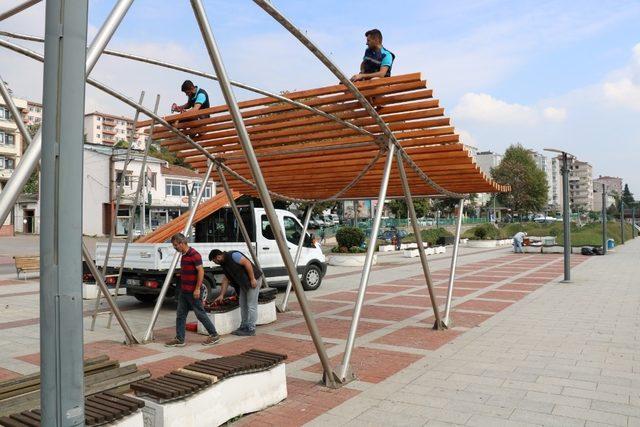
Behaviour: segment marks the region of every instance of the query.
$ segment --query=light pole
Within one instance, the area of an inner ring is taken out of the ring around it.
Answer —
[[[562,282],[566,283],[570,281],[570,261],[571,247],[570,224],[569,188],[569,167],[570,161],[576,157],[562,150],[550,148],[545,148],[544,151],[559,153],[562,159],[563,191],[563,217],[564,239],[564,279]]]
[[[606,185],[602,182],[602,207],[601,211],[602,221],[602,236],[603,254],[606,255],[607,251],[607,205],[606,201],[607,197],[606,192]]]
[[[621,198],[620,203],[620,217],[621,237],[621,244],[625,244],[624,229],[624,202]]]

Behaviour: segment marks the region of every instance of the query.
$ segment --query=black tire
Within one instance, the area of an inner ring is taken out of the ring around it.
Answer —
[[[205,302],[207,301],[211,301],[214,297],[213,292],[212,293],[213,286],[208,277],[205,277],[203,281],[203,285],[201,292],[201,300]]]
[[[304,290],[310,291],[315,290],[319,288],[322,282],[322,273],[321,268],[314,264],[309,264],[311,265],[307,265],[302,275],[302,285]]]
[[[139,301],[145,303],[154,303],[157,299],[158,295],[152,294],[134,294],[133,296]]]

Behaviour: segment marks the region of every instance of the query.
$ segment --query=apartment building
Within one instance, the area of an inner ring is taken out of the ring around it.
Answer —
[[[10,113],[9,109],[2,98],[0,98],[0,192],[3,189],[20,160],[23,150],[23,142],[22,137]],[[9,215],[3,224],[0,224],[0,236],[11,236],[14,232],[14,220],[13,215]],[[13,98],[13,101],[19,111],[23,112],[27,107],[27,101],[19,98]]]
[[[34,125],[40,125],[42,121],[43,108],[42,104],[32,101],[27,101],[27,108],[23,110],[23,121],[27,126]]]
[[[615,203],[615,196],[621,195],[623,190],[623,183],[621,178],[608,176],[600,176],[593,180],[593,190],[594,194],[593,209],[595,211],[602,211],[602,197],[603,183],[606,190],[605,202],[607,208]]]
[[[555,209],[559,211],[563,210],[564,203],[562,175],[561,164],[562,166],[562,160],[558,158],[554,157],[551,160],[551,182],[549,190],[551,201],[551,206]]]
[[[128,141],[131,137],[135,135],[134,144],[134,148],[139,149],[143,148],[148,136],[142,132],[135,132],[133,120],[127,117],[108,114],[95,111],[89,114],[85,114],[84,123],[86,142],[92,144],[110,145],[112,146],[122,140]]]
[[[477,165],[481,170],[483,172],[490,176],[491,176],[491,169],[498,166],[501,163],[503,156],[502,154],[495,153],[491,151],[477,151],[473,154]],[[492,195],[488,193],[482,193],[477,195],[476,204],[478,206],[484,206],[492,199]]]
[[[571,163],[569,175],[569,196],[571,209],[574,211],[590,211],[594,209],[594,190],[592,174],[592,166],[588,163],[574,159]]]

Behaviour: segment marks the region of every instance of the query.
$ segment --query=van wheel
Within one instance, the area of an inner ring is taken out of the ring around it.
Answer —
[[[151,303],[155,302],[158,296],[159,295],[149,294],[134,294],[134,297],[139,301],[145,303]]]
[[[308,291],[317,289],[320,287],[322,280],[322,276],[320,268],[313,264],[309,264],[305,269],[302,275],[302,283],[303,289]]]
[[[204,303],[213,299],[212,285],[209,279],[205,277],[203,281],[203,285],[201,289],[201,299]]]

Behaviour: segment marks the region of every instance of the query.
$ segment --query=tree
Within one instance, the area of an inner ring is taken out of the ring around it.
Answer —
[[[546,206],[548,198],[548,186],[545,172],[538,168],[531,153],[519,144],[508,147],[501,162],[497,167],[491,169],[491,174],[494,180],[502,184],[511,185],[511,192],[498,194],[498,201],[505,206],[511,208],[513,212],[527,213],[531,211],[540,211]]]
[[[636,203],[635,202],[633,195],[630,191],[628,185],[629,184],[625,184],[622,195],[622,202],[623,202],[625,206],[632,206]]]
[[[37,166],[32,173],[30,177],[26,183],[23,189],[23,193],[28,194],[38,194],[39,190],[39,166]],[[35,124],[29,125],[28,124],[27,129],[32,139],[34,137],[40,128],[40,124],[39,123]],[[24,141],[23,148],[23,155],[27,148],[27,141]]]
[[[394,214],[396,218],[408,218],[408,210],[405,198],[391,200],[385,203],[389,210]],[[431,206],[430,200],[426,198],[414,198],[413,200],[414,208],[416,213],[416,217],[419,218],[424,217],[428,213]]]

